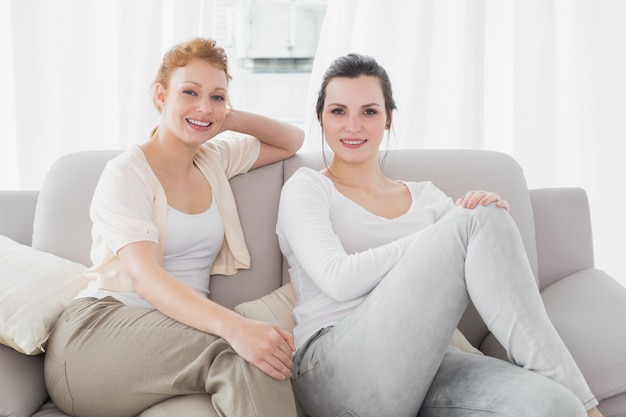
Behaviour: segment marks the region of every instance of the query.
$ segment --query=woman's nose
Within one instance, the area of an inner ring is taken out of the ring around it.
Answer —
[[[200,98],[197,104],[197,111],[201,112],[202,113],[210,113],[212,112],[211,101],[209,98]]]
[[[346,126],[346,130],[350,132],[356,132],[360,131],[361,127],[361,125],[360,120],[356,117],[351,117],[353,116],[349,117],[348,118]]]

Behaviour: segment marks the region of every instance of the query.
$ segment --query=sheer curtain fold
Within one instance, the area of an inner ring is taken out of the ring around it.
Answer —
[[[623,47],[626,36],[626,3],[615,0],[478,0],[462,2],[455,0],[426,0],[417,2],[364,0],[329,2],[312,72],[307,108],[307,148],[320,149],[321,131],[312,110],[324,70],[333,59],[348,52],[356,52],[374,56],[389,72],[399,110],[395,117],[390,148],[468,148],[497,150],[511,155],[522,165],[530,188],[573,186],[584,187],[590,196],[597,266],[604,269],[626,285],[626,244],[623,240],[626,222],[622,213],[626,196],[626,177],[621,159],[625,156],[626,116],[626,51]]]
[[[185,0],[185,7],[175,0],[118,0],[102,1],[62,0],[51,2],[47,0],[2,0],[1,5],[2,29],[1,53],[3,57],[2,82],[12,88],[2,89],[10,95],[3,97],[2,125],[7,129],[0,143],[0,161],[14,161],[1,169],[2,177],[1,187],[5,189],[38,189],[51,163],[61,155],[81,150],[126,148],[131,144],[145,141],[158,116],[151,103],[149,88],[164,51],[176,42],[195,36],[214,36],[215,25],[213,9],[217,0]]]
[[[15,156],[17,152],[15,117],[15,100],[14,77],[14,68],[12,60],[4,60],[3,65],[0,65],[0,89],[3,93],[0,96],[0,126],[2,126],[2,134],[0,134],[0,189],[17,189],[17,174],[18,170]],[[6,1],[0,1],[0,53],[5,57],[13,57],[12,21],[11,3]]]

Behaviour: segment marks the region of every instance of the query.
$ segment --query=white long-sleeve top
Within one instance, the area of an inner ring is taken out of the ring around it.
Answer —
[[[307,168],[300,168],[285,184],[281,194],[277,226],[277,233],[281,250],[288,261],[290,277],[298,302],[293,312],[297,325],[294,330],[295,344],[299,347],[320,328],[336,324],[362,301],[404,255],[407,247],[415,240],[415,235],[436,222],[441,216],[454,207],[452,200],[430,182],[403,182],[410,191],[412,203],[408,211],[399,217],[389,219],[372,214],[339,192],[330,179],[318,172]]]

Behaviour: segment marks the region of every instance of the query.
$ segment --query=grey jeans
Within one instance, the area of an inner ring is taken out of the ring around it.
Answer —
[[[473,209],[456,208],[419,235],[406,254],[364,301],[339,323],[316,334],[296,353],[292,380],[298,401],[310,417],[356,416],[361,417],[416,417],[420,411],[422,416],[477,416],[485,412],[505,416],[585,416],[585,409],[598,404],[579,369],[547,316],[518,231],[507,211],[492,205]],[[498,360],[458,353],[446,354],[451,336],[470,300],[517,367]],[[533,405],[528,413],[520,404]],[[480,397],[486,392],[494,392],[491,396]],[[555,406],[562,411],[554,414]],[[514,400],[520,394],[523,401]]]

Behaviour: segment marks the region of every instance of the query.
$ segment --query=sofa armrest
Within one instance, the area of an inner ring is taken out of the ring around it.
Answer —
[[[530,194],[534,215],[538,261],[539,284],[542,289],[565,277],[582,270],[594,268],[593,242],[589,206],[586,192],[580,188],[544,188],[530,190]]]
[[[34,214],[38,195],[38,191],[0,191],[0,235],[4,235],[18,242],[26,245],[30,245],[32,241],[32,237],[34,220]]]

